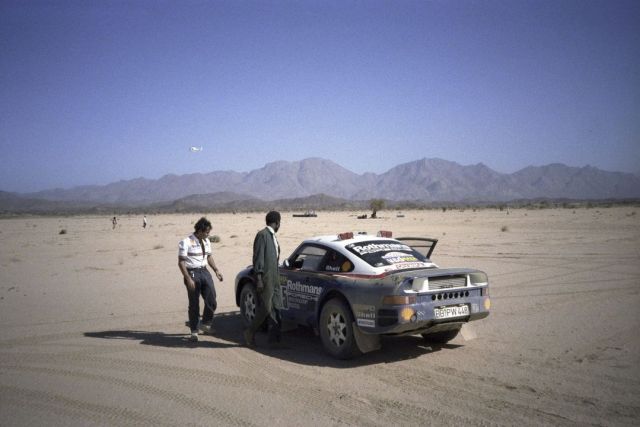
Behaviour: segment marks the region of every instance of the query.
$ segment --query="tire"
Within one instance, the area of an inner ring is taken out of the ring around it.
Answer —
[[[258,298],[257,293],[255,287],[252,283],[248,283],[243,286],[241,291],[240,298],[240,310],[243,323],[245,327],[249,326],[255,317],[258,303]]]
[[[460,331],[460,327],[449,330],[434,333],[426,334],[422,334],[424,339],[429,342],[445,344],[453,339],[457,336]]]
[[[344,301],[337,298],[330,300],[323,306],[320,317],[319,329],[322,343],[326,351],[332,356],[338,359],[348,359],[360,355],[361,351],[358,349],[354,334],[353,325],[354,319],[350,309]]]

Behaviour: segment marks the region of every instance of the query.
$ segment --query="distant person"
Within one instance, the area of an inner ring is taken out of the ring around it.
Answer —
[[[117,225],[117,220],[115,215],[112,219],[112,229],[115,229]]]
[[[213,332],[212,326],[213,316],[217,306],[216,295],[213,279],[206,267],[207,263],[214,271],[219,281],[223,282],[223,277],[216,266],[212,254],[211,245],[208,237],[211,230],[211,223],[203,216],[196,223],[194,227],[194,233],[179,242],[179,250],[178,266],[183,276],[185,286],[187,290],[189,303],[188,307],[189,325],[191,333],[190,341],[198,341],[198,330],[205,332]],[[199,299],[201,295],[205,304],[202,316],[202,320],[199,324]]]
[[[143,229],[145,229],[147,225],[147,218],[145,214],[143,217]]]
[[[282,309],[282,297],[279,287],[279,281],[278,262],[280,250],[276,235],[280,227],[281,217],[280,213],[276,211],[270,211],[266,216],[266,227],[256,234],[253,246],[253,270],[255,275],[256,289],[258,296],[258,303],[254,319],[244,333],[245,344],[249,347],[255,347],[255,334],[262,326],[264,322],[268,321],[268,342],[272,347],[281,342],[281,322],[279,310]]]

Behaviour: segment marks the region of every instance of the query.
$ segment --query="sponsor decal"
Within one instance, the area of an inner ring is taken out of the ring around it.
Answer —
[[[359,319],[361,318],[357,319],[357,325],[361,327],[371,327],[371,328],[375,327],[375,320],[365,319]]]
[[[295,292],[314,295],[317,296],[322,292],[322,287],[307,284],[303,284],[298,281],[294,282],[290,280],[287,280],[287,288],[290,293]]]
[[[371,327],[375,327],[376,311],[375,306],[369,305],[361,305],[353,304],[354,312],[358,326],[362,326]]]
[[[286,276],[280,276],[281,280],[281,288],[283,296],[283,301],[284,309],[290,309],[288,308],[296,309],[305,308],[310,302],[313,303],[317,301],[319,296],[322,291],[323,287],[306,284],[296,281],[286,280]]]
[[[400,252],[390,252],[381,257],[391,264],[395,264],[411,262],[419,262],[417,258],[411,254],[404,253]]]
[[[351,249],[360,255],[363,255],[380,252],[403,251],[411,252],[411,248],[406,245],[398,243],[361,243],[359,244],[352,244],[347,246],[347,248]]]
[[[421,262],[410,262],[408,263],[402,263],[394,264],[393,268],[397,270],[403,269],[418,268],[427,268],[431,266],[433,264]]]

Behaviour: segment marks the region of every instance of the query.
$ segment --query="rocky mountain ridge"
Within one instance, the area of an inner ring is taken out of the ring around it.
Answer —
[[[7,193],[19,198],[57,202],[70,202],[86,204],[115,204],[133,207],[174,202],[190,196],[220,193],[227,194],[224,202],[253,198],[265,201],[283,199],[303,198],[317,194],[325,194],[332,197],[354,201],[378,198],[395,201],[442,202],[499,202],[518,199],[555,198],[578,199],[617,199],[640,198],[640,177],[634,174],[604,171],[591,166],[572,167],[561,164],[530,166],[511,174],[499,173],[482,164],[464,165],[441,159],[421,159],[396,166],[381,174],[368,173],[357,174],[328,159],[310,158],[298,161],[280,161],[269,163],[263,167],[249,172],[219,171],[181,175],[166,175],[157,180],[141,178],[121,181],[102,186],[84,186],[67,189],[49,190],[26,194]]]

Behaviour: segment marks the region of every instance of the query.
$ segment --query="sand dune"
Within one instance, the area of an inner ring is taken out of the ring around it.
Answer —
[[[488,272],[491,281],[492,315],[465,328],[464,334],[445,346],[428,345],[420,337],[384,338],[382,350],[345,362],[329,358],[312,332],[303,328],[285,333],[285,350],[266,350],[259,335],[257,352],[242,346],[241,324],[233,293],[234,274],[250,263],[253,234],[263,226],[263,214],[208,215],[221,242],[214,244],[214,257],[226,280],[216,284],[219,305],[215,320],[216,333],[195,344],[186,341],[186,296],[177,266],[177,242],[192,231],[197,215],[148,216],[150,226],[144,231],[141,217],[120,217],[120,225],[113,231],[108,217],[26,218],[0,219],[0,425],[80,425],[111,424],[186,425],[461,425],[465,424],[540,425],[638,425],[640,418],[640,208],[601,208],[597,209],[422,211],[407,211],[401,219],[393,212],[382,212],[379,220],[360,220],[346,212],[319,213],[319,218],[295,218],[285,212],[279,237],[284,254],[290,253],[304,237],[347,231],[392,230],[395,235],[429,236],[441,239],[432,259],[442,267],[474,267]]]

